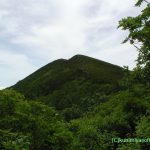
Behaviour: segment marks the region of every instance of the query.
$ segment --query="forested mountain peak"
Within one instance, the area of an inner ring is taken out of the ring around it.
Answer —
[[[117,91],[118,85],[119,80],[123,78],[123,69],[120,67],[97,59],[82,55],[76,55],[71,58],[67,60],[63,59],[59,59],[52,62],[41,68],[35,72],[24,79],[18,82],[16,85],[12,86],[13,89],[25,95],[29,99],[37,99],[51,106],[53,106],[58,110],[65,110],[66,108],[77,107],[82,107],[78,109],[81,110],[83,106],[85,111],[94,104],[101,101],[94,102],[90,99],[89,101],[86,97],[94,97],[98,92],[101,98],[104,95],[108,95],[113,92]]]
[[[55,90],[60,88],[67,83],[68,83],[74,80],[78,80],[80,78],[87,80],[93,81],[106,82],[115,82],[121,78],[123,74],[122,68],[118,66],[95,59],[87,56],[81,55],[75,55],[75,56],[68,60],[63,59],[59,59],[52,62],[46,65],[35,72],[24,79],[20,81],[15,85],[14,84],[13,88],[26,95],[29,95],[24,93],[24,91],[26,91],[26,93],[33,93],[37,96],[35,93],[38,93],[38,96],[45,95],[46,95]]]

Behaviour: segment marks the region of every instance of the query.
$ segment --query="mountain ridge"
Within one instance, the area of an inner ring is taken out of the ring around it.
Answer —
[[[121,78],[122,80],[123,74],[123,69],[120,67],[97,59],[82,55],[76,55],[67,60],[65,59],[59,59],[47,64],[30,75],[13,86],[11,88],[25,95],[26,98],[31,99],[39,99],[52,106],[56,107],[56,109],[64,109],[70,107],[74,105],[80,105],[83,99],[89,95],[90,98],[95,93],[108,94],[117,90],[118,83]]]

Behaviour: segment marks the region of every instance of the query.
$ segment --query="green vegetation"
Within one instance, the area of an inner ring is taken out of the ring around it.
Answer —
[[[144,10],[142,10],[142,13],[136,17],[131,17],[123,18],[119,23],[119,28],[120,26],[123,30],[127,30],[129,31],[129,35],[127,37],[124,41],[124,43],[128,41],[137,49],[139,53],[137,61],[138,67],[138,68],[141,72],[141,78],[142,82],[146,83],[146,84],[150,85],[150,3],[146,0],[138,0],[138,3],[137,1],[136,6],[140,6],[142,3],[146,3],[146,6]]]
[[[137,66],[132,72],[126,67],[122,68],[111,64],[88,57],[87,56],[77,55],[68,60],[61,59],[53,62],[45,66],[10,88],[0,91],[0,149],[3,150],[150,150],[150,142],[132,143],[113,143],[111,138],[123,138],[121,139],[132,138],[143,139],[150,138],[150,87],[149,72],[150,68],[149,63],[150,45],[149,40],[150,22],[149,17],[150,7],[148,3],[146,7],[142,12],[142,14],[136,17],[129,17],[121,20],[119,26],[126,30],[129,29],[129,35],[125,41],[126,42],[129,40],[132,44],[138,48],[139,54],[137,61]],[[136,5],[139,6],[144,0],[139,0]],[[135,45],[137,42],[141,44],[141,46]]]
[[[68,60],[62,60],[64,59],[57,60],[45,66],[23,80],[19,82],[11,88],[21,93],[29,99],[36,99],[36,100],[44,103],[49,106],[55,107],[55,109],[59,111],[64,117],[64,119],[68,121],[72,119],[78,118],[84,115],[87,111],[92,110],[95,106],[104,101],[106,101],[107,97],[112,93],[117,92],[119,87],[119,81],[123,76],[123,69],[120,67],[101,61],[96,59],[81,55],[77,55],[72,58]]]
[[[84,150],[89,149],[93,150],[104,149],[133,149],[135,148],[144,150],[149,149],[150,143],[123,143],[112,143],[111,139],[115,137],[128,138],[149,138],[150,134],[149,122],[150,118],[150,103],[149,99],[150,97],[149,88],[139,84],[140,85],[135,85],[129,90],[123,90],[114,94],[112,94],[104,101],[99,104],[95,105],[93,109],[89,109],[86,114],[82,114],[80,117],[80,109],[75,106],[66,109],[62,111],[62,113],[49,106],[37,101],[26,100],[24,96],[12,90],[6,90],[0,91],[0,134],[0,149],[13,150],[21,149],[42,150],[48,149],[61,150],[75,150],[79,149]],[[65,121],[63,120],[65,115]],[[90,99],[95,99],[94,97]],[[65,114],[64,116],[61,114]]]
[[[61,117],[60,116],[54,109],[43,104],[39,102],[33,101],[28,102],[22,95],[12,90],[5,90],[0,92],[0,142],[0,149],[15,150],[29,150],[27,149],[35,150],[39,150],[44,149],[42,150],[53,149],[58,149],[62,148],[64,149],[68,149],[72,140],[72,133],[67,129],[67,125],[63,122]]]
[[[88,84],[93,85],[90,83],[106,83],[110,84],[115,82],[123,76],[122,68],[105,62],[81,55],[77,55],[72,58],[68,60],[60,59],[53,62],[43,67],[23,80],[17,83],[13,88],[14,89],[22,93],[27,97],[31,99],[34,98],[34,99],[41,96],[45,96],[49,95],[49,94],[61,89],[68,88],[68,86],[72,86],[69,84],[81,84],[86,81],[87,82],[91,82]],[[71,85],[74,86],[76,85]]]

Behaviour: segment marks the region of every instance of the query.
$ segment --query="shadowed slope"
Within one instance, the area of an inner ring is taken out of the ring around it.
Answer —
[[[12,88],[24,94],[27,98],[32,99],[36,99],[41,100],[59,110],[62,110],[66,108],[69,108],[75,105],[75,107],[78,106],[85,107],[85,109],[95,103],[91,100],[93,96],[98,95],[97,99],[95,97],[94,100],[101,99],[102,95],[108,95],[116,91],[117,87],[118,80],[120,80],[123,76],[123,71],[121,67],[102,61],[89,57],[81,55],[77,55],[68,60],[60,59],[52,62],[41,68],[21,81],[20,81],[15,85]]]

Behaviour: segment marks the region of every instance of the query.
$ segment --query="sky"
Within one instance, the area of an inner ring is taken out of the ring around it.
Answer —
[[[0,0],[0,89],[6,87],[10,86],[21,80],[39,68],[54,60],[61,58],[69,59],[71,57],[77,54],[81,54],[89,56],[121,66],[126,66],[128,65],[131,70],[135,65],[135,60],[137,56],[137,50],[129,44],[121,44],[128,32],[117,29],[118,23],[119,20],[127,16],[135,16],[140,13],[141,9],[138,7],[134,7],[135,1],[133,0],[112,0],[114,1],[106,0],[10,0]]]

